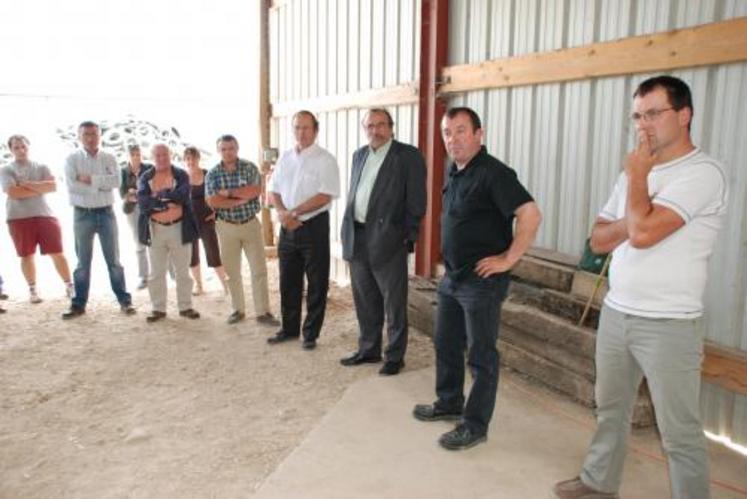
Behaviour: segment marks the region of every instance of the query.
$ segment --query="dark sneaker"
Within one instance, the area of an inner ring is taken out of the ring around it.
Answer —
[[[437,442],[444,448],[450,450],[464,450],[472,447],[487,440],[486,434],[482,433],[477,433],[464,424],[460,424],[453,430],[442,435]]]
[[[434,404],[417,404],[413,410],[413,416],[418,420],[427,422],[438,421],[456,421],[461,419],[462,414],[461,410],[448,411],[441,408]]]
[[[386,361],[379,371],[379,374],[383,376],[390,376],[397,375],[404,366],[405,365],[404,361],[394,362],[390,361]]]
[[[67,320],[76,318],[84,314],[85,314],[85,309],[80,307],[75,306],[71,306],[69,309],[63,312],[61,316],[63,320]]]
[[[269,312],[268,313],[258,316],[256,319],[257,322],[263,325],[272,326],[280,326],[280,322]]]
[[[153,323],[161,320],[165,318],[166,317],[166,313],[165,312],[157,311],[153,311],[147,316],[146,317],[146,321],[149,323]]]
[[[302,344],[302,348],[305,350],[314,350],[316,347],[316,340],[312,339],[305,339]]]
[[[552,492],[552,497],[556,499],[617,499],[620,497],[617,494],[607,493],[597,491],[586,485],[581,481],[580,476],[576,478],[559,482],[554,485]]]
[[[268,338],[267,341],[270,344],[277,344],[289,341],[297,340],[299,336],[295,335],[290,335],[281,330],[276,333],[275,335]]]
[[[381,357],[363,357],[357,352],[349,356],[341,359],[340,358],[340,363],[344,366],[348,367],[355,366],[366,363],[377,363],[381,361]]]
[[[121,312],[128,316],[136,314],[136,309],[130,304],[124,304],[126,305],[121,305]]]
[[[234,312],[230,314],[227,320],[228,325],[229,324],[235,324],[244,320],[246,315],[242,312],[234,311]]]
[[[196,319],[200,318],[200,313],[195,310],[191,308],[185,310],[179,311],[179,315],[186,318],[191,319]]]

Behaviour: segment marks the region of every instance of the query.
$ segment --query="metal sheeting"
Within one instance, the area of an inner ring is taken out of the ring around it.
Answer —
[[[421,4],[419,0],[291,0],[270,11],[271,79],[270,86],[271,102],[275,103],[350,93],[411,82],[419,76],[420,14]],[[347,281],[347,267],[340,260],[339,236],[341,220],[347,196],[352,153],[366,141],[360,125],[363,114],[358,108],[319,113],[320,129],[318,143],[336,156],[339,163],[342,195],[333,205],[331,216],[331,237],[333,245],[332,277],[341,282]],[[395,120],[395,137],[404,142],[416,144],[418,122],[417,105],[401,105],[388,108]],[[290,117],[273,117],[271,143],[282,151],[293,145]]]
[[[579,254],[593,222],[620,173],[623,159],[635,141],[635,131],[628,119],[634,85],[651,75],[637,75],[564,83],[469,92],[452,98],[451,105],[468,105],[476,109],[483,118],[488,150],[514,168],[539,202],[545,217],[536,245],[571,254]],[[454,0],[450,2],[450,31],[449,64],[478,63],[488,59],[522,55],[709,23],[747,15],[747,0],[624,0],[604,3],[593,0]],[[692,130],[694,142],[725,164],[731,188],[727,227],[721,234],[712,260],[707,294],[707,338],[722,345],[747,350],[747,170],[744,166],[747,148],[747,64],[739,63],[671,72],[689,82],[693,91],[695,117]],[[704,384],[702,404],[706,427],[715,433],[730,435],[734,440],[747,445],[747,398]]]
[[[271,102],[284,102],[390,86],[412,81],[417,77],[419,66],[420,0],[288,0],[270,11],[271,76],[270,89]]]

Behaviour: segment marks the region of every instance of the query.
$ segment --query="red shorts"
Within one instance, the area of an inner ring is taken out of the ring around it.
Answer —
[[[61,230],[57,219],[53,217],[32,217],[8,221],[9,231],[15,246],[18,256],[23,257],[35,254],[37,245],[39,246],[42,254],[51,254],[62,253],[63,249],[62,242]]]

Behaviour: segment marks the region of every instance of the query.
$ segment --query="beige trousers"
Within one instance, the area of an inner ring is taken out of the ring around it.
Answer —
[[[270,312],[267,276],[267,269],[261,225],[256,217],[248,222],[240,225],[233,224],[217,219],[216,228],[219,239],[221,256],[228,279],[228,286],[231,296],[233,310],[245,314],[245,301],[241,268],[241,261],[242,251],[246,255],[249,265],[251,274],[252,292],[255,314],[260,316]]]
[[[169,261],[174,262],[178,310],[182,311],[192,308],[192,298],[191,294],[193,282],[189,272],[189,265],[191,257],[192,243],[182,244],[182,222],[167,226],[150,222],[151,236],[151,245],[148,249],[149,256],[152,268],[148,283],[148,287],[152,305],[154,311],[166,312],[167,296],[167,282],[166,275],[169,265]]]

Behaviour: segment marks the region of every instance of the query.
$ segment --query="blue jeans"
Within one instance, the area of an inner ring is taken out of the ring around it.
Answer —
[[[437,406],[449,411],[463,410],[463,423],[476,433],[485,434],[494,410],[498,383],[499,355],[496,346],[498,336],[501,305],[507,293],[509,282],[508,274],[483,278],[473,274],[463,280],[454,281],[445,275],[438,287],[438,307],[435,339],[436,357],[436,382]],[[474,382],[466,402],[464,404],[465,347],[467,351],[467,360]]]
[[[75,246],[78,263],[73,275],[75,290],[75,295],[72,300],[72,306],[80,308],[85,308],[88,298],[90,285],[90,275],[94,237],[98,233],[100,243],[108,270],[112,290],[115,294],[120,305],[131,305],[131,296],[126,290],[124,270],[119,261],[118,234],[116,219],[113,210],[109,207],[90,209],[75,207],[74,212],[74,224]]]

